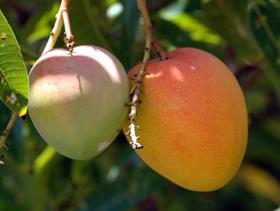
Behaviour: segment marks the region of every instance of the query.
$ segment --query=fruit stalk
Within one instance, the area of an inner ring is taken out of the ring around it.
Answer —
[[[133,149],[140,149],[144,147],[138,142],[139,137],[136,135],[136,131],[140,127],[136,125],[137,109],[139,104],[143,78],[145,72],[145,68],[150,58],[151,45],[152,37],[152,26],[147,9],[146,0],[137,0],[137,2],[138,8],[143,18],[145,27],[146,29],[146,41],[144,55],[141,66],[141,68],[138,74],[135,79],[136,83],[135,84],[132,88],[130,94],[131,98],[130,105],[129,119],[130,123],[128,127],[128,129],[129,129],[127,133],[129,136],[131,140],[129,143]]]
[[[71,26],[69,16],[68,9],[69,11],[69,0],[62,0],[62,15],[61,13],[63,20],[65,32],[65,40],[66,48],[70,51],[72,51],[75,43],[74,41],[74,37],[71,30]]]
[[[150,40],[152,46],[156,52],[160,59],[161,60],[167,59],[165,53],[161,48],[159,44],[155,38],[154,39],[153,33],[153,29],[151,21],[149,14],[148,9],[146,2],[146,0],[137,0],[138,8],[140,11],[141,15],[143,19],[144,25],[146,29],[147,33],[149,33],[151,37]]]
[[[140,128],[136,124],[137,109],[138,107],[140,102],[140,98],[142,87],[143,78],[145,74],[145,69],[150,58],[150,55],[151,47],[154,47],[160,59],[162,60],[166,58],[165,54],[160,47],[156,40],[153,36],[152,30],[152,26],[150,18],[147,7],[146,0],[137,0],[137,5],[143,19],[145,28],[146,30],[146,41],[144,55],[139,73],[138,74],[135,79],[136,83],[135,84],[132,88],[130,94],[131,98],[130,107],[129,118],[130,122],[129,127],[128,125],[129,130],[127,133],[131,139],[130,144],[133,149],[139,149],[144,147],[138,142],[139,137],[136,134],[136,130]]]
[[[60,35],[63,24],[64,23],[66,38],[69,42],[70,45],[70,43],[74,44],[74,36],[72,35],[69,18],[68,11],[70,0],[62,0],[61,3],[59,10],[56,16],[56,21],[53,28],[51,33],[50,34],[48,41],[44,49],[42,54],[43,54],[52,49],[53,49],[59,35]]]
[[[131,103],[129,117],[130,122],[129,129],[128,133],[131,139],[131,140],[130,144],[133,149],[139,149],[144,147],[138,142],[139,137],[136,134],[136,129],[139,129],[139,126],[136,125],[136,123],[137,109],[140,101],[140,97],[143,79],[143,77],[145,73],[145,68],[150,58],[151,42],[151,34],[147,32],[146,39],[145,51],[144,56],[139,74],[135,77],[136,82],[130,93],[131,99]]]

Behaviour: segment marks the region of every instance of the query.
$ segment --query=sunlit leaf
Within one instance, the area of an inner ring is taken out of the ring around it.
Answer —
[[[161,16],[164,20],[167,20],[174,24],[178,26],[190,34],[190,37],[195,41],[199,41],[211,44],[217,44],[222,41],[221,40],[220,36],[217,34],[213,32],[205,25],[200,21],[194,17],[190,15],[183,13],[182,13],[171,15],[167,13],[167,14],[163,12],[162,11]]]
[[[58,3],[54,3],[52,8],[50,9],[52,10],[46,10],[44,13],[40,14],[42,16],[38,19],[37,15],[36,17],[35,15],[36,20],[31,20],[33,25],[35,21],[35,26],[29,27],[32,31],[28,32],[30,33],[27,38],[28,43],[32,43],[43,38],[47,38],[52,30],[52,26],[55,20],[55,16],[58,11],[59,7],[59,5]]]
[[[3,102],[7,106],[12,110],[19,113],[20,116],[24,115],[27,109],[28,89],[28,79],[27,72],[17,41],[13,32],[2,12],[0,10],[0,97]]]

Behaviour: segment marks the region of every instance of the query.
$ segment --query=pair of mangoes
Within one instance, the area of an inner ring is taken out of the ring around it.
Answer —
[[[144,146],[142,150],[137,150],[137,154],[152,168],[164,177],[185,188],[200,191],[208,191],[218,189],[228,182],[237,172],[245,152],[247,140],[247,114],[243,95],[238,83],[230,71],[222,62],[212,55],[203,51],[192,48],[181,48],[167,53],[167,60],[154,59],[148,62],[143,82],[143,92],[141,96],[141,104],[138,109],[137,124],[142,128],[139,132],[140,141]],[[129,123],[127,119],[129,96],[129,80],[120,62],[109,52],[101,48],[93,46],[79,46],[70,51],[59,49],[52,50],[41,56],[32,69],[30,75],[30,92],[28,108],[30,116],[36,128],[45,141],[62,154],[73,159],[87,159],[95,156],[106,148],[114,139],[123,127],[126,131]],[[139,71],[139,64],[128,73],[132,79]],[[135,82],[131,79],[131,85]]]

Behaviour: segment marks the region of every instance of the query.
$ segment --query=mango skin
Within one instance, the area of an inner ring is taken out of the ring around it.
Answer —
[[[212,191],[220,188],[231,180],[239,168],[246,151],[248,127],[246,107],[242,91],[237,81],[231,72],[222,62],[212,55],[204,51],[192,48],[182,48],[167,53],[168,60],[161,61],[157,59],[149,61],[143,83],[143,91],[136,121],[142,130],[137,131],[140,137],[139,141],[145,148],[135,151],[144,162],[161,175],[178,185],[184,188],[195,191]],[[133,78],[139,71],[140,66],[138,65],[129,72],[129,78]],[[127,132],[128,120],[123,129]],[[131,80],[131,84],[135,83]]]
[[[30,73],[30,89],[28,107],[28,111],[31,119],[35,127],[43,139],[60,153],[69,158],[82,160],[91,158],[95,156],[105,149],[115,138],[119,132],[126,117],[128,110],[124,103],[128,103],[129,93],[129,85],[127,76],[120,62],[110,53],[104,49],[93,46],[81,46],[75,47],[72,54],[64,49],[54,49],[41,56],[34,65]]]

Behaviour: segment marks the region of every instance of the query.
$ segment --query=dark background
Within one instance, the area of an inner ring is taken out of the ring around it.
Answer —
[[[169,182],[150,169],[140,160],[121,134],[107,150],[92,160],[86,161],[74,161],[57,154],[39,137],[29,120],[19,120],[8,140],[9,151],[1,153],[6,164],[0,166],[0,211],[27,210],[77,210],[81,211],[94,210],[144,210],[183,211],[187,210],[240,211],[266,211],[275,210],[280,204],[280,112],[279,108],[280,94],[280,2],[275,0],[266,1],[228,0],[159,0],[155,1],[149,0],[149,6],[156,36],[164,49],[168,50],[187,46],[200,48],[210,52],[222,59],[231,69],[238,79],[245,94],[249,115],[249,136],[248,147],[244,162],[236,177],[225,187],[215,192],[199,193],[183,189]],[[139,14],[134,0],[72,0],[70,12],[72,28],[77,44],[92,44],[101,46],[113,52],[121,60],[127,71],[142,60],[145,39],[143,27],[139,23]],[[18,39],[28,70],[40,55],[52,28],[59,5],[59,1],[49,0],[0,0],[0,7],[11,25]],[[1,103],[0,108],[0,130],[4,128],[9,118],[10,112]],[[63,43],[61,38],[56,46],[62,47]]]

